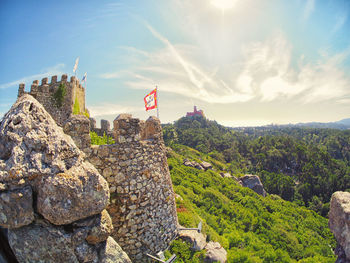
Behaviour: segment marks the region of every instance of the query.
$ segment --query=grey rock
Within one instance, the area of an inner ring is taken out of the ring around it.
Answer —
[[[206,256],[204,261],[207,262],[216,262],[225,263],[227,260],[227,253],[225,249],[217,242],[210,241],[206,246],[205,248],[206,250]]]
[[[204,161],[199,164],[203,167],[204,170],[212,169],[212,164],[211,164],[207,162]]]
[[[247,187],[251,189],[260,195],[261,195],[264,197],[266,196],[266,192],[264,189],[263,185],[260,180],[260,179],[257,175],[253,175],[247,174],[249,175],[244,175],[244,176],[239,178],[239,180],[242,184],[242,186]]]
[[[88,234],[86,238],[87,242],[91,244],[96,244],[105,241],[111,233],[112,233],[113,229],[112,221],[107,211],[103,210],[101,214],[96,218],[96,223],[91,229]]]
[[[131,261],[127,254],[126,254],[112,237],[108,237],[108,238],[103,244],[99,252],[99,262],[102,263],[131,263]]]
[[[329,226],[335,237],[338,243],[344,251],[346,258],[350,261],[350,192],[342,192],[338,191],[338,192],[333,193],[330,204],[329,219]]]
[[[32,194],[32,190],[30,186],[23,187],[25,188],[4,192],[0,193],[0,226],[7,228],[17,228],[26,225],[30,224],[34,219],[34,213],[32,204],[33,202]]]
[[[227,173],[220,173],[221,177],[226,178],[232,178],[232,175],[230,173],[226,172]]]
[[[69,168],[82,162],[83,154],[75,145],[70,136],[64,134],[62,130],[45,110],[42,105],[29,95],[22,95],[17,101],[4,116],[0,126],[0,160],[5,162],[4,168],[0,170],[0,182],[3,183],[13,184],[17,181],[24,179],[32,181],[38,177],[51,175],[69,170]]]
[[[46,177],[41,180],[38,195],[37,205],[39,214],[41,214],[52,223],[57,225],[68,224],[80,219],[99,213],[108,205],[109,199],[109,191],[107,182],[103,178],[90,163],[85,162],[78,166],[73,167],[64,173]]]
[[[70,262],[75,263],[79,263],[74,251],[74,246],[71,239],[72,234],[64,231],[63,227],[55,227],[37,222],[17,229],[11,229],[8,233],[9,244],[16,257],[19,262],[61,263]]]
[[[199,251],[205,248],[206,244],[206,240],[205,236],[201,233],[196,232],[198,231],[185,230],[181,230],[180,232],[179,230],[179,238],[183,240],[192,244],[192,249],[195,251]]]

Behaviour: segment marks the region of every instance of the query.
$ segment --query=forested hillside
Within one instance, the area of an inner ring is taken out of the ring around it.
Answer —
[[[335,241],[328,227],[328,220],[305,208],[291,202],[285,201],[277,195],[269,195],[264,198],[248,188],[242,187],[232,178],[222,178],[219,172],[228,168],[226,164],[216,160],[208,155],[182,145],[172,144],[168,154],[168,162],[175,192],[182,197],[177,198],[177,211],[180,224],[187,227],[196,227],[199,221],[203,221],[204,231],[208,240],[218,241],[228,251],[228,262],[252,262],[256,263],[269,262],[315,262],[332,263],[336,260],[332,250],[335,248]],[[204,253],[200,252],[191,252],[190,245],[175,239],[170,250],[178,256],[177,262],[203,262]],[[185,158],[196,161],[203,160],[213,164],[214,170],[204,171],[182,165]]]
[[[167,125],[163,127],[165,141],[168,146],[177,143],[194,148],[228,165],[227,169],[233,173],[251,173],[259,175],[268,193],[280,195],[285,200],[294,201],[300,205],[306,205],[326,217],[328,210],[328,204],[332,193],[338,190],[350,190],[350,130],[343,130],[290,127],[282,128],[252,128],[241,130],[236,130],[222,126],[215,122],[201,117],[183,117],[171,125]]]

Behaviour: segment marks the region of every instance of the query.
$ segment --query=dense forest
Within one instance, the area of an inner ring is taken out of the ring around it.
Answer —
[[[332,193],[338,190],[350,190],[350,130],[344,130],[297,127],[279,127],[249,128],[237,130],[220,125],[216,122],[199,116],[195,117],[184,117],[172,124],[164,125],[163,130],[165,143],[169,146],[177,143],[191,147],[228,165],[227,170],[235,174],[251,173],[259,175],[268,193],[276,194],[289,201],[293,201],[300,205],[305,205],[322,215],[326,217],[329,207],[329,201]]]
[[[168,162],[175,192],[182,197],[177,198],[177,208],[179,223],[187,227],[196,227],[199,221],[203,222],[204,232],[207,236],[207,240],[217,241],[228,251],[228,262],[253,262],[257,263],[278,262],[318,262],[328,263],[336,261],[332,250],[335,246],[335,240],[328,227],[328,220],[312,211],[296,204],[285,200],[276,195],[269,195],[264,198],[248,188],[242,187],[232,178],[221,178],[220,173],[228,168],[227,164],[220,162],[206,154],[201,153],[186,146],[176,144],[172,144],[172,148],[168,154]],[[191,251],[189,244],[180,240],[176,240],[171,244],[169,255],[174,252],[178,258],[177,262],[203,262],[205,251],[195,252]],[[182,165],[185,158],[198,162],[204,160],[213,164],[214,170],[204,171]]]

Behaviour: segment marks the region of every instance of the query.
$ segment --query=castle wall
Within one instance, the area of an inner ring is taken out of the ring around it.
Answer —
[[[49,113],[59,126],[62,126],[64,123],[70,116],[73,112],[73,108],[76,95],[77,96],[79,103],[81,113],[85,112],[85,91],[83,87],[79,84],[79,80],[72,76],[69,82],[66,74],[61,76],[61,81],[57,81],[57,76],[52,76],[50,84],[48,81],[48,78],[43,78],[40,85],[38,80],[34,80],[29,92],[25,92],[25,87],[23,83],[19,84],[18,94],[18,98],[25,94],[30,94],[35,98],[44,106],[45,110]],[[57,106],[54,100],[54,95],[58,88],[61,83],[65,84],[66,90],[66,94],[64,98],[63,103],[61,107]]]
[[[166,249],[172,240],[177,234],[177,220],[175,200],[167,162],[164,143],[162,137],[160,122],[155,118],[150,118],[145,122],[136,119],[127,114],[121,114],[114,121],[113,131],[116,143],[112,145],[105,145],[85,147],[89,142],[81,142],[82,138],[87,138],[86,131],[87,120],[80,125],[75,116],[74,126],[68,121],[65,126],[64,131],[69,134],[82,145],[88,159],[106,179],[109,184],[111,195],[111,202],[107,209],[112,218],[114,229],[112,235],[124,250],[134,262],[142,262],[147,261],[146,253],[155,254],[160,251]],[[81,133],[75,133],[73,129],[79,129]],[[93,119],[89,122],[94,125]]]
[[[101,120],[101,128],[97,128],[96,125],[96,120],[93,118],[89,118],[90,122],[90,130],[96,132],[96,134],[100,136],[104,136],[104,134],[110,137],[114,137],[113,131],[110,128],[110,122],[107,120]]]

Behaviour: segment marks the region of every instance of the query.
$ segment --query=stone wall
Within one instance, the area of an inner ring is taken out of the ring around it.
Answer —
[[[18,93],[18,98],[25,94],[30,94],[44,106],[45,110],[49,113],[59,126],[62,126],[64,123],[70,116],[72,114],[75,101],[76,97],[79,103],[80,112],[84,113],[86,109],[85,106],[85,90],[79,82],[79,81],[76,77],[72,76],[69,82],[67,75],[65,74],[61,76],[61,81],[57,81],[57,76],[52,76],[50,84],[48,82],[48,78],[43,78],[40,85],[38,80],[34,80],[29,92],[25,92],[25,86],[22,82],[19,86]],[[66,88],[66,94],[62,106],[58,107],[53,100],[53,96],[62,82]]]
[[[100,136],[104,136],[104,134],[105,134],[110,137],[114,137],[113,132],[110,127],[110,122],[107,120],[101,120],[101,128],[97,128],[96,125],[96,120],[93,118],[89,118],[90,122],[90,130],[96,132],[96,134]]]
[[[133,261],[140,262],[147,260],[146,253],[154,254],[167,248],[171,241],[177,234],[177,220],[175,200],[167,162],[164,144],[159,120],[152,116],[145,122],[137,119],[128,114],[121,114],[114,121],[113,133],[116,143],[112,145],[95,145],[90,148],[85,148],[87,159],[92,163],[108,182],[111,194],[111,202],[107,209],[111,216],[114,228],[112,235]],[[69,131],[66,126],[74,127],[82,131],[87,131],[79,125],[71,125],[69,120],[63,129],[75,140],[86,138],[84,134],[77,135]]]

